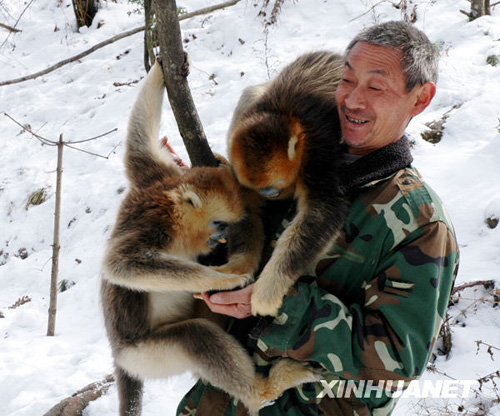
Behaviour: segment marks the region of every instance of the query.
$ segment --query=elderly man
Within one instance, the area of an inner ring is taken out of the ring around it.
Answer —
[[[274,403],[262,409],[258,415],[389,415],[397,402],[395,388],[419,377],[424,371],[442,322],[458,266],[458,249],[453,229],[442,203],[413,166],[408,142],[404,135],[407,123],[427,107],[435,94],[437,75],[437,53],[425,34],[405,22],[388,22],[365,29],[350,43],[345,54],[345,67],[336,95],[345,152],[344,185],[350,195],[350,209],[341,236],[314,267],[315,275],[302,278],[287,295],[279,312],[279,319],[235,319],[231,330],[247,347],[260,371],[265,372],[273,360],[286,357],[305,362],[322,369],[322,382],[304,385],[287,391]],[[179,406],[178,415],[245,415],[245,409],[221,391],[199,380]],[[203,296],[213,311],[239,318],[249,316],[252,285],[242,290]],[[273,204],[267,218],[279,218],[282,232],[293,212]],[[281,232],[269,220],[266,226],[270,240]]]

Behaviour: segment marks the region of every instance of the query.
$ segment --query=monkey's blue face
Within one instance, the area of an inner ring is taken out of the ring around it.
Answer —
[[[226,243],[227,241],[226,236],[226,232],[225,232],[228,226],[229,225],[225,222],[212,220],[210,224],[211,228],[213,228],[215,232],[211,235],[207,241],[207,244],[211,247],[215,246],[218,243]]]

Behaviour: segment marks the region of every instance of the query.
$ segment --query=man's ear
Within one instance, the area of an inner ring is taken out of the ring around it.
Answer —
[[[435,83],[429,81],[418,87],[417,93],[416,100],[415,104],[411,113],[411,118],[419,114],[424,111],[431,102],[436,92],[436,87]]]

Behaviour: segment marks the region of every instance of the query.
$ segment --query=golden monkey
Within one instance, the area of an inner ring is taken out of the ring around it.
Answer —
[[[339,55],[329,52],[313,52],[302,55],[286,67],[272,80],[265,84],[246,88],[242,94],[232,118],[228,135],[228,156],[238,180],[243,186],[253,189],[266,198],[283,198],[292,197],[297,200],[297,214],[278,240],[272,256],[265,266],[254,287],[251,300],[253,315],[276,315],[284,295],[310,264],[327,249],[336,236],[345,219],[347,208],[339,177],[341,157],[339,153],[340,128],[335,99],[335,91],[343,71],[343,60]]]
[[[316,373],[308,367],[294,361],[285,359],[278,361],[273,367],[267,379],[256,374],[253,363],[242,346],[215,323],[204,303],[193,299],[193,292],[229,289],[246,285],[252,279],[249,275],[221,273],[196,262],[197,256],[209,252],[213,243],[224,238],[226,225],[240,221],[244,213],[239,185],[230,170],[225,168],[194,168],[184,174],[167,153],[159,148],[158,133],[164,89],[163,76],[160,65],[156,64],[147,76],[132,110],[128,128],[125,159],[126,171],[130,186],[122,204],[103,261],[101,295],[105,323],[113,354],[120,405],[120,415],[134,416],[141,415],[143,380],[149,378],[163,378],[189,371],[222,389],[242,402],[253,413],[286,390],[301,383],[317,380]]]

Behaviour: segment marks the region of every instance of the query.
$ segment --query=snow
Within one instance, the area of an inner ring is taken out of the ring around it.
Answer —
[[[126,185],[122,166],[123,144],[127,120],[140,80],[144,76],[142,34],[135,34],[35,80],[0,87],[0,126],[2,145],[0,156],[0,409],[0,416],[30,416],[43,414],[62,399],[112,372],[111,356],[103,325],[98,299],[99,269],[103,248]],[[500,68],[486,64],[489,55],[500,55],[500,6],[494,7],[491,15],[469,23],[460,10],[470,10],[467,0],[414,0],[409,5],[417,5],[417,25],[434,41],[442,54],[437,95],[429,108],[409,124],[408,133],[414,142],[415,165],[445,202],[456,229],[461,249],[461,265],[457,284],[481,280],[500,280],[500,227],[489,228],[487,218],[500,218]],[[211,146],[220,153],[225,154],[225,131],[242,88],[265,81],[299,54],[310,50],[329,49],[341,52],[359,29],[377,22],[401,18],[401,12],[388,1],[350,0],[305,0],[284,2],[277,24],[264,31],[263,18],[258,15],[261,2],[242,0],[235,6],[183,21],[181,25],[192,64],[189,80],[192,93]],[[22,32],[11,34],[0,27],[0,82],[37,72],[124,31],[143,25],[143,16],[133,12],[136,6],[125,1],[103,2],[91,28],[77,30],[70,0],[37,0],[31,3],[14,0],[1,0],[0,22],[13,26],[20,16],[18,27]],[[462,291],[463,299],[451,309],[452,348],[449,358],[438,355],[434,364],[438,372],[426,372],[423,379],[478,379],[498,369],[498,349],[491,356],[483,344],[478,350],[477,339],[500,349],[500,312],[490,291],[480,286]],[[110,158],[100,158],[65,147],[61,223],[61,251],[59,278],[75,283],[70,289],[59,294],[55,337],[46,337],[55,195],[56,147],[43,145],[2,113],[4,112],[46,139],[76,141],[93,137],[116,128],[117,132],[75,146]],[[492,402],[500,393],[486,383],[479,399],[402,399],[394,415],[455,413],[462,403],[468,411],[500,415],[500,404]],[[174,415],[177,403],[195,381],[187,374],[167,380],[146,383],[144,415]],[[109,416],[117,414],[117,395],[114,385],[105,396],[91,403],[84,413],[89,416]],[[166,100],[161,131],[185,160],[187,156]],[[439,119],[449,110],[443,137],[436,145],[419,138],[427,123]],[[26,208],[30,195],[43,187],[49,196],[43,204]],[[217,0],[177,1],[189,11],[216,4]],[[12,308],[25,295],[30,300]]]

